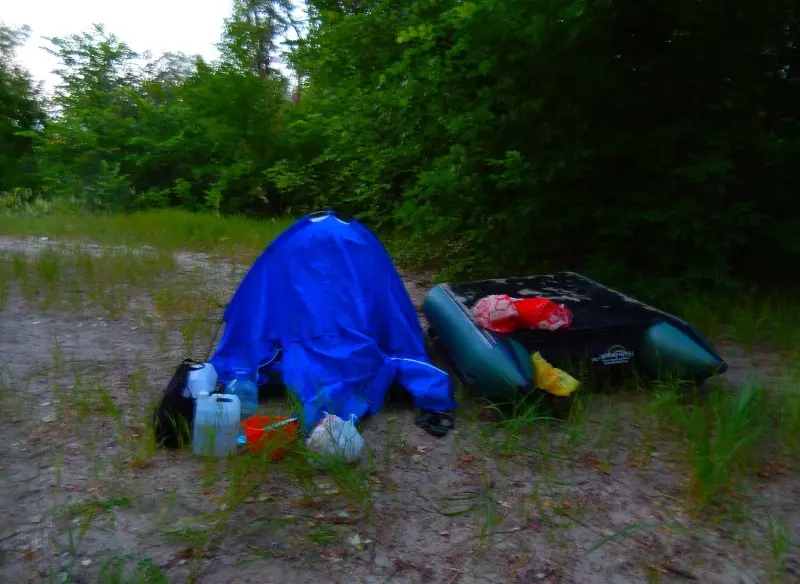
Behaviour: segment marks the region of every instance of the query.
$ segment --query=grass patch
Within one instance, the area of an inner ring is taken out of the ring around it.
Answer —
[[[481,442],[483,447],[496,454],[507,457],[521,452],[530,450],[525,446],[532,431],[539,430],[554,418],[545,413],[545,409],[543,404],[544,398],[536,392],[508,402],[488,403],[483,411],[498,421],[485,426]],[[535,453],[545,452],[535,449]]]
[[[142,250],[134,251],[126,249],[99,250],[76,246],[58,245],[31,252],[0,255],[0,309],[4,306],[14,290],[18,288],[23,300],[41,310],[63,309],[74,312],[90,310],[116,320],[128,309],[131,299],[138,292],[147,292],[160,289],[168,276],[178,269],[173,253],[157,250]]]
[[[738,389],[716,386],[707,391],[683,388],[677,385],[663,386],[656,390],[652,402],[661,429],[678,442],[680,455],[687,469],[689,477],[687,488],[689,496],[698,512],[713,507],[734,508],[745,504],[750,487],[762,469],[768,468],[774,460],[797,452],[796,438],[800,429],[800,393],[793,374],[769,384],[748,384]]]
[[[7,305],[13,284],[16,279],[15,275],[14,275],[12,266],[6,261],[0,261],[0,312],[4,311]]]
[[[169,527],[163,534],[168,541],[183,545],[196,550],[203,550],[207,549],[215,535],[212,528],[207,525],[200,524],[198,521],[186,521],[177,525]]]
[[[766,531],[766,543],[769,555],[771,565],[768,574],[770,582],[782,582],[786,575],[786,564],[789,556],[791,545],[790,536],[791,532],[789,527],[785,521],[770,516],[767,518]]]
[[[421,236],[400,231],[396,231],[382,237],[383,243],[395,262],[402,268],[415,271],[430,270],[441,272],[443,278],[465,272],[466,261],[455,260],[457,258],[466,257],[465,244],[454,240],[434,241]]]
[[[194,355],[206,350],[218,327],[223,304],[222,299],[216,296],[195,277],[188,275],[184,282],[163,287],[155,292],[153,296],[155,309],[160,321],[167,325],[163,338],[159,337],[159,345],[167,345],[166,330],[178,331],[183,340],[183,352],[187,355]]]
[[[67,516],[73,518],[90,516],[94,517],[103,514],[111,513],[115,508],[129,508],[133,505],[129,497],[114,497],[106,499],[98,499],[81,503],[74,504],[64,508],[63,511]]]
[[[169,584],[168,575],[150,558],[137,558],[128,554],[121,554],[104,561],[95,579],[96,584]]]
[[[207,253],[248,263],[292,223],[291,219],[258,220],[239,217],[222,218],[209,213],[194,213],[178,209],[163,209],[124,214],[103,215],[60,212],[43,215],[0,215],[0,233],[25,237],[48,237],[55,240],[91,242],[108,246],[125,246],[133,250],[144,246],[167,251],[183,250]],[[693,294],[667,307],[694,324],[714,339],[728,339],[742,344],[768,343],[787,351],[800,351],[800,328],[795,325],[800,319],[800,291],[794,289],[764,293],[757,291],[720,293],[712,295]],[[396,263],[403,268],[414,270],[433,270],[440,273],[439,279],[447,279],[466,272],[458,258],[466,257],[463,247],[453,248],[453,242],[434,242],[413,234],[394,232],[382,238]],[[56,279],[58,266],[51,264],[41,265],[40,276],[43,281]],[[26,266],[16,260],[14,271],[16,280],[25,281]],[[117,313],[125,307],[118,297],[109,300],[108,312]],[[3,302],[5,276],[0,272],[0,309]],[[128,280],[136,285],[136,278],[128,276]],[[97,266],[102,272],[107,266]]]
[[[118,424],[122,421],[123,412],[112,397],[109,389],[104,382],[90,375],[76,372],[74,378],[74,383],[68,387],[57,387],[54,394],[61,408],[75,415],[76,421],[80,423],[91,417],[107,418]]]
[[[221,218],[209,213],[196,213],[175,209],[141,211],[129,214],[100,215],[94,214],[51,214],[39,216],[17,215],[0,215],[0,234],[27,237],[47,237],[58,240],[88,241],[104,245],[129,247],[133,249],[148,246],[164,250],[184,250],[212,253],[241,253],[249,256],[259,252],[291,223],[290,219],[259,220],[234,217]]]
[[[739,294],[719,294],[712,297],[701,295],[692,295],[680,303],[675,309],[678,314],[702,330],[713,339],[730,341],[749,346],[760,344],[771,345],[782,351],[795,353],[800,350],[800,290],[780,290],[767,294],[756,291]]]
[[[340,536],[336,529],[329,526],[320,526],[309,530],[308,535],[309,541],[317,545],[332,545],[336,543],[340,540]]]

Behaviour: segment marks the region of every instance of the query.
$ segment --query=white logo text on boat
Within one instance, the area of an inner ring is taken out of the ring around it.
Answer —
[[[612,365],[625,364],[631,361],[634,356],[634,351],[627,349],[621,345],[615,345],[610,347],[604,352],[592,358],[592,363],[599,363],[603,365]]]

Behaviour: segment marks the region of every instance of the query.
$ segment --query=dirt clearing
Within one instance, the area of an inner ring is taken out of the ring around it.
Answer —
[[[438,440],[413,425],[414,408],[400,396],[361,426],[370,453],[359,466],[320,471],[310,468],[301,452],[275,464],[244,456],[215,462],[154,448],[148,426],[151,408],[181,357],[203,357],[222,309],[246,269],[197,254],[131,250],[5,238],[0,241],[0,573],[1,582],[193,582],[233,584],[239,582],[553,582],[598,583],[699,581],[716,583],[789,582],[800,576],[800,477],[791,451],[767,440],[773,434],[743,435],[727,460],[721,436],[772,421],[777,431],[792,432],[793,417],[752,417],[731,428],[712,416],[727,409],[727,401],[702,406],[714,430],[701,454],[683,439],[698,428],[675,388],[630,388],[609,394],[581,393],[563,420],[554,420],[528,402],[491,411],[465,393],[454,433]],[[738,387],[757,382],[774,392],[797,388],[779,355],[732,345],[721,348],[732,365],[728,384]],[[432,275],[404,274],[411,296],[418,306]],[[262,409],[277,412],[289,408],[284,395],[262,402]],[[747,402],[746,415],[761,416],[757,402]]]

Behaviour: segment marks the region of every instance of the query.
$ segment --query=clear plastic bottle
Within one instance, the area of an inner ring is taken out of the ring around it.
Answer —
[[[248,418],[256,413],[258,408],[258,387],[253,379],[253,375],[249,370],[243,369],[234,370],[234,379],[227,384],[225,392],[237,396],[241,404],[241,416],[242,420]]]

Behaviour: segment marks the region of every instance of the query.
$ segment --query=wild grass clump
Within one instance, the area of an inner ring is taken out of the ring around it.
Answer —
[[[528,395],[505,402],[487,402],[484,412],[484,417],[488,417],[494,421],[484,427],[481,440],[481,447],[500,455],[509,457],[528,449],[527,438],[534,429],[540,429],[550,421],[554,419],[546,413],[543,397],[535,392]]]
[[[164,570],[160,567],[150,557],[138,558],[130,554],[120,554],[104,561],[101,566],[95,580],[96,584],[168,584],[170,580]]]
[[[728,507],[741,503],[757,473],[768,467],[775,461],[798,453],[797,438],[800,432],[800,389],[795,374],[791,375],[770,382],[748,383],[739,388],[716,386],[708,390],[686,390],[675,385],[661,386],[654,393],[651,406],[665,435],[678,441],[679,460],[688,470],[687,493],[699,512],[714,506]]]

